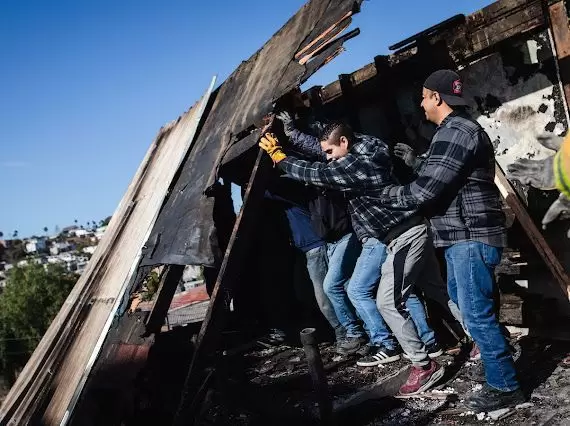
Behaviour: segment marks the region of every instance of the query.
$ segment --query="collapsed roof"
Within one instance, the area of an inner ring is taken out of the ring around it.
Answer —
[[[260,50],[240,65],[216,91],[213,103],[201,130],[182,169],[171,194],[162,209],[148,241],[141,265],[168,264],[213,266],[219,255],[213,218],[214,198],[206,192],[218,179],[217,173],[226,153],[235,156],[253,146],[257,140],[257,130],[252,130],[261,123],[264,116],[270,112],[275,101],[301,84],[338,53],[344,41],[357,33],[352,32],[335,40],[329,41],[350,25],[352,15],[359,11],[362,0],[312,0],[303,6]]]

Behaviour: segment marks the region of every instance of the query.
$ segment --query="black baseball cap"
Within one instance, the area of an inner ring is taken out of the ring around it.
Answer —
[[[434,71],[426,80],[423,85],[425,88],[439,93],[442,99],[450,106],[463,106],[468,105],[463,97],[463,85],[460,76],[454,71],[446,69]]]

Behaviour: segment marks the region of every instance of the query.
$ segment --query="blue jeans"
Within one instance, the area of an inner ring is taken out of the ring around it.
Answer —
[[[313,285],[315,297],[319,308],[321,312],[333,329],[335,333],[336,340],[342,340],[346,335],[346,331],[337,318],[335,311],[328,297],[324,291],[324,280],[328,270],[328,265],[327,244],[312,249],[305,253],[307,263],[306,263],[308,272]]]
[[[496,311],[494,296],[497,289],[494,277],[494,269],[500,263],[502,249],[490,246],[480,242],[471,241],[453,244],[444,251],[447,264],[448,288],[450,298],[458,305],[466,327],[473,339],[479,347],[485,371],[487,383],[492,387],[502,391],[511,391],[519,388],[513,359],[507,341],[502,333]]]
[[[352,274],[361,249],[360,243],[353,232],[344,236],[334,243],[327,243],[328,265],[328,270],[323,283],[324,292],[328,297],[333,307],[339,322],[346,332],[346,337],[360,337],[366,335],[348,297],[346,288]]]
[[[386,245],[375,238],[368,238],[362,245],[362,250],[355,267],[347,289],[348,296],[363,322],[370,337],[371,344],[385,347],[393,350],[397,344],[395,339],[390,332],[386,323],[378,310],[376,298],[381,275],[381,268],[387,256]],[[424,307],[415,294],[411,294],[406,301],[406,306],[415,325],[420,338],[425,345],[435,344],[435,334],[428,324]]]

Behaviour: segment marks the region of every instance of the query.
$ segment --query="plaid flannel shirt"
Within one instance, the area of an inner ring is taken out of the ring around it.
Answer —
[[[379,195],[382,188],[395,182],[392,176],[392,166],[388,146],[377,138],[366,135],[356,134],[354,144],[350,147],[348,155],[342,158],[328,162],[313,162],[302,160],[289,156],[278,163],[279,168],[286,172],[290,178],[316,186],[344,191],[348,202],[348,207],[353,227],[359,239],[367,237],[373,237],[382,240],[392,228],[415,214],[417,209],[389,208],[381,203]]]
[[[501,204],[499,192],[494,183],[495,168],[494,149],[488,136],[480,124],[469,117],[453,113],[442,122],[432,140],[426,159],[417,171],[418,178],[410,184],[403,186],[392,185],[384,187],[381,197],[387,205],[399,208],[420,208],[423,214],[430,219],[435,247],[445,247],[462,241],[477,241],[496,247],[506,247],[505,219]]]

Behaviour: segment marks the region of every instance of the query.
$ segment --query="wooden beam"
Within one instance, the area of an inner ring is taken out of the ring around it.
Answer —
[[[353,130],[358,132],[361,131],[361,125],[359,115],[359,109],[355,107],[355,90],[351,74],[340,74],[339,77],[340,86],[342,94],[344,105],[345,111],[345,115],[348,117],[349,123]]]
[[[570,298],[570,281],[563,267],[535,224],[511,184],[506,177],[498,164],[496,164],[495,183],[504,199],[514,212],[516,217],[522,226],[530,240],[560,286],[566,296]]]
[[[349,11],[314,39],[308,44],[297,52],[294,56],[295,59],[299,61],[303,60],[303,57],[310,57],[312,53],[316,51],[317,49],[349,26],[351,22],[350,18],[353,14],[353,11]],[[302,64],[305,62],[299,62]]]
[[[179,407],[175,418],[174,425],[181,426],[190,424],[199,402],[195,400],[195,390],[199,388],[201,381],[200,376],[204,370],[206,356],[211,355],[219,340],[222,330],[225,325],[224,316],[224,295],[228,289],[233,288],[240,279],[245,257],[248,253],[249,245],[252,239],[247,237],[254,227],[257,218],[260,212],[260,205],[264,195],[265,187],[265,177],[271,166],[267,155],[260,149],[244,197],[243,204],[234,226],[233,230],[210,301],[208,309],[197,339],[195,353],[186,378]]]
[[[333,31],[320,41],[318,45],[314,46],[314,48],[309,51],[303,56],[298,59],[299,65],[304,65],[311,59],[327,48],[330,44],[334,42],[333,38],[341,33],[350,26],[353,20],[349,17],[347,17],[336,26]]]
[[[545,19],[542,0],[500,0],[468,16],[466,22],[472,53],[477,53],[511,37],[527,32],[544,24]]]
[[[566,105],[570,105],[570,30],[568,20],[568,16],[564,0],[550,5],[548,9],[549,13],[550,22],[549,22],[554,41],[560,79],[563,86],[566,103]]]
[[[144,337],[148,336],[153,333],[158,333],[162,326],[168,313],[169,308],[184,271],[185,266],[181,265],[169,265],[160,282],[160,285],[156,295],[154,305],[145,323],[145,330]]]

